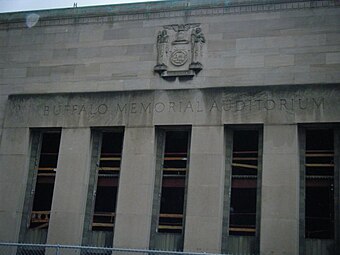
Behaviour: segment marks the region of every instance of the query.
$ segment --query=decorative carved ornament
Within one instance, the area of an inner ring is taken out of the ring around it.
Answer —
[[[192,77],[204,68],[202,64],[203,46],[205,43],[205,38],[199,24],[176,24],[170,25],[163,26],[163,29],[158,33],[157,40],[157,63],[153,70],[159,73],[161,77]]]

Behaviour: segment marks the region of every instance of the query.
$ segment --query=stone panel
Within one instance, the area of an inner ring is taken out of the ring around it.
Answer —
[[[217,34],[222,36],[221,37],[218,41],[217,39],[215,40],[211,39],[211,36],[214,36],[212,35],[210,35],[210,39],[208,43],[208,52],[224,52],[230,50],[235,49],[236,41],[231,39],[229,41],[228,39],[224,40],[223,41],[222,34]]]
[[[295,57],[295,64],[298,65],[310,65],[321,64],[325,64],[326,55],[322,53],[317,54],[315,53],[313,54],[296,54]]]
[[[184,250],[186,251],[219,253],[221,251],[223,206],[224,164],[225,158],[224,149],[223,126],[211,127],[197,127],[193,126],[192,131],[189,170],[189,174],[187,196],[187,201],[184,242]]]
[[[259,87],[247,88],[223,88],[191,90],[148,91],[128,92],[79,94],[27,95],[21,95],[11,96],[8,103],[5,123],[5,127],[80,127],[122,125],[133,126],[147,126],[180,124],[205,125],[209,124],[216,125],[231,123],[237,124],[248,123],[263,123],[272,124],[318,122],[334,122],[339,121],[340,102],[339,104],[340,90],[337,85],[324,85],[320,86],[301,86],[269,87],[265,90]],[[121,85],[129,86],[129,82]]]
[[[47,76],[51,75],[51,68],[49,67],[31,67],[27,68],[27,77],[43,76]]]
[[[124,137],[122,159],[119,188],[117,202],[116,217],[114,233],[114,247],[134,248],[147,249],[149,246],[149,236],[151,223],[153,194],[155,170],[155,132],[153,127],[147,128],[146,127],[134,128],[125,128]],[[133,174],[137,172],[144,173],[149,179],[143,178],[145,180],[140,182],[140,174]],[[138,160],[144,160],[140,163]]]
[[[285,55],[279,54],[281,55],[274,55],[266,56],[265,59],[265,66],[267,67],[287,66],[294,65],[294,55]],[[287,75],[286,71],[285,74],[286,75]],[[281,76],[280,78],[282,78]]]
[[[245,56],[240,56],[236,57],[235,63],[235,67],[238,68],[255,68],[264,67],[264,56],[254,56],[248,55],[250,56],[243,55]]]
[[[186,219],[186,225],[197,226],[186,229],[186,236],[188,236],[190,240],[184,239],[185,245],[184,249],[188,252],[192,251],[197,252],[205,252],[217,254],[221,253],[220,243],[221,233],[220,235],[221,229],[221,221],[220,217],[212,218],[214,217],[209,217],[191,216]]]
[[[48,234],[47,243],[56,244],[67,244],[80,245],[83,231],[85,209],[89,174],[90,156],[90,129],[87,128],[83,129],[78,128],[76,129],[63,129],[61,139],[58,161],[58,166],[56,176]]]
[[[50,244],[75,245],[81,245],[81,239],[83,231],[84,219],[84,214],[81,212],[72,212],[60,211],[58,212],[52,212],[51,216],[49,229],[47,239],[47,243]]]
[[[69,58],[73,58],[75,57],[77,53],[77,49],[75,48],[68,48],[64,49],[57,49],[53,50],[53,56],[51,57],[56,58],[64,58],[62,59]]]
[[[320,53],[335,54],[340,50],[328,47],[338,45],[338,24],[339,8],[334,7],[334,1],[322,1],[323,6],[330,6],[334,8],[323,8],[308,1],[303,3],[291,1],[286,4],[260,3],[256,5],[242,6],[240,1],[231,1],[226,8],[211,9],[202,1],[190,1],[192,10],[188,12],[176,10],[178,3],[169,4],[165,3],[152,5],[152,9],[165,8],[169,11],[157,13],[134,13],[141,6],[127,10],[122,15],[120,6],[112,7],[111,11],[120,13],[118,16],[105,16],[88,17],[92,11],[99,9],[102,15],[108,10],[102,7],[76,10],[86,16],[75,19],[59,19],[67,14],[75,16],[66,9],[49,13],[54,20],[40,20],[39,25],[27,30],[24,23],[16,23],[11,17],[21,17],[21,14],[6,14],[0,15],[8,32],[3,29],[1,35],[8,39],[4,41],[2,49],[9,57],[3,72],[4,83],[19,84],[21,90],[34,93],[50,86],[54,92],[83,91],[97,91],[103,88],[100,83],[114,80],[110,86],[105,86],[105,90],[111,91],[125,89],[150,89],[150,85],[157,89],[173,89],[174,82],[165,82],[152,72],[152,68],[156,61],[155,50],[156,35],[162,25],[177,24],[183,23],[183,15],[187,15],[188,22],[200,23],[207,40],[207,55],[217,51],[223,56],[236,57],[236,61],[231,60],[211,59],[203,65],[208,72],[200,72],[192,81],[180,82],[178,88],[200,88],[216,86],[226,86],[279,85],[309,83],[335,83],[340,81],[336,72],[329,71],[326,66],[335,62],[334,57],[327,56],[327,60],[309,57]],[[85,76],[79,75],[73,78],[73,70],[64,68],[52,70],[45,66],[59,61],[61,65],[97,63],[105,64],[111,57],[113,61],[92,78],[87,86],[83,86]],[[136,57],[131,62],[136,62],[148,69],[148,71],[130,67],[135,63],[118,67],[117,63],[124,62],[127,56]],[[282,57],[286,55],[296,55],[295,69],[285,69],[276,75],[276,67],[292,65],[291,57]],[[324,70],[315,73],[313,69],[307,69],[302,73],[295,74],[300,66],[316,64]],[[128,84],[121,87],[122,80],[133,78],[137,81],[142,75],[144,82],[135,81],[136,86]],[[219,66],[228,66],[228,70],[217,72],[213,70]],[[278,54],[278,59],[266,58],[270,55]],[[238,73],[240,68],[245,69],[244,72]],[[30,79],[23,79],[27,75]],[[203,10],[199,5],[204,5]],[[260,70],[248,70],[257,68]],[[12,67],[19,70],[14,71]],[[42,11],[42,15],[47,15]]]
[[[340,64],[340,53],[327,53],[326,56],[326,64]]]
[[[10,69],[3,69],[3,78],[13,78],[26,77],[27,69],[25,68],[12,68]]]
[[[92,63],[88,64],[78,65],[75,67],[75,71],[74,71],[76,76],[98,76],[100,71],[100,64],[96,63]]]
[[[29,129],[25,128],[13,129],[7,129],[3,129],[3,134],[1,138],[0,157],[0,194],[2,194],[0,197],[0,240],[3,242],[18,242],[22,213],[28,173],[29,149]]]
[[[264,125],[264,132],[263,157],[262,183],[262,187],[260,247],[260,254],[299,254],[299,236],[298,232],[299,228],[299,169],[298,148],[297,125],[281,125],[277,126],[271,125]]]
[[[97,42],[102,40],[103,36],[103,30],[102,26],[95,26],[91,27],[87,26],[84,26],[81,31],[79,37],[79,42]],[[88,32],[89,29],[91,29],[91,33]]]

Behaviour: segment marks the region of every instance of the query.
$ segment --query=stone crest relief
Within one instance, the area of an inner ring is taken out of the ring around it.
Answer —
[[[157,40],[157,63],[153,70],[158,73],[163,77],[192,77],[200,71],[201,71],[203,67],[202,63],[203,47],[206,41],[203,33],[200,24],[176,24],[170,25],[163,26],[163,29],[158,33]]]

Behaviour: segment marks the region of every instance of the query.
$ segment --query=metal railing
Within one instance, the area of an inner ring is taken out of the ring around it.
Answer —
[[[218,254],[206,253],[190,252],[168,251],[155,250],[139,249],[115,248],[94,247],[86,246],[60,245],[39,244],[9,243],[0,243],[0,255],[135,255],[176,255],[220,255]]]

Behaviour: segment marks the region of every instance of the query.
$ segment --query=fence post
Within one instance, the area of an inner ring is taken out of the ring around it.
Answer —
[[[60,246],[61,245],[57,244],[56,251],[56,255],[59,255],[60,253]]]

